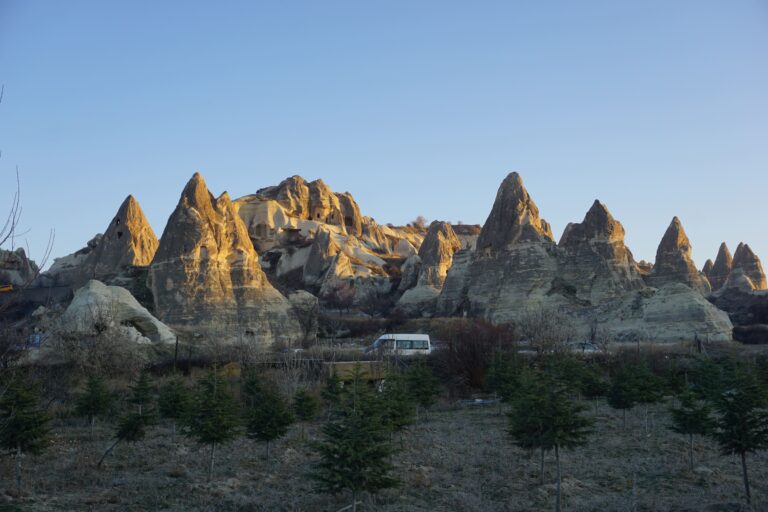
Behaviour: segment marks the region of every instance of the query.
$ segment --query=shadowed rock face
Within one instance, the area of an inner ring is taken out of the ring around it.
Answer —
[[[709,293],[710,289],[709,283],[704,279],[697,269],[691,257],[691,245],[679,219],[674,217],[663,237],[657,250],[656,259],[653,269],[648,278],[648,283],[652,286],[659,288],[665,284],[674,283],[680,283],[685,284],[702,293]]]
[[[730,252],[725,242],[720,245],[716,259],[709,272],[704,272],[707,276],[710,282],[713,291],[719,290],[725,283],[732,269],[732,264],[733,260]]]
[[[513,173],[503,181],[489,219],[482,229],[476,251],[457,251],[437,302],[437,313],[445,315],[468,313],[498,323],[519,321],[531,307],[559,311],[567,316],[574,336],[587,336],[592,325],[608,332],[617,340],[644,339],[671,341],[690,339],[697,335],[710,340],[731,340],[732,326],[727,315],[710,304],[699,291],[678,282],[680,264],[688,277],[690,258],[690,246],[678,221],[673,222],[660,251],[660,271],[669,267],[676,272],[647,271],[675,276],[667,282],[659,282],[660,290],[647,287],[629,250],[624,244],[624,229],[600,202],[595,202],[581,223],[568,225],[557,247],[552,241],[548,227],[540,218],[538,210],[523,186],[519,176]],[[694,267],[690,272],[696,279],[698,273]]]
[[[594,305],[612,299],[628,290],[639,289],[645,286],[631,252],[624,243],[625,232],[621,223],[613,218],[606,206],[596,200],[581,223],[569,224],[566,228],[558,245],[562,249],[560,273],[563,280],[572,284],[578,296]]]
[[[361,237],[363,234],[363,218],[359,206],[349,192],[335,194],[338,199],[340,205],[344,223],[347,232],[354,236]]]
[[[413,279],[412,270],[418,267],[418,276],[414,287],[407,290],[398,302],[399,306],[409,312],[432,312],[449,270],[453,263],[454,252],[460,251],[462,244],[449,223],[436,221],[431,224],[422,244],[417,257],[407,260],[403,273],[403,283],[410,283]]]
[[[740,269],[752,283],[755,290],[763,290],[767,288],[766,277],[759,259],[747,244],[740,243],[734,255],[732,265],[733,270]]]
[[[87,271],[93,279],[103,280],[114,276],[124,269],[131,266],[148,266],[153,259],[159,243],[139,204],[131,194],[124,201],[102,237],[99,244],[91,254],[86,262]]]
[[[218,341],[238,339],[260,343],[295,339],[298,335],[298,326],[289,313],[291,305],[266,279],[244,224],[226,192],[216,199],[209,191],[201,175],[197,172],[187,184],[176,208],[169,219],[150,269],[149,282],[154,296],[156,313],[161,320],[190,334],[197,333],[218,337]]]
[[[0,249],[0,286],[9,284],[19,286],[29,285],[36,276],[39,270],[34,261],[29,260],[23,248],[18,248],[12,251]]]
[[[477,242],[478,251],[493,252],[501,251],[518,242],[540,242],[553,240],[551,229],[548,223],[540,218],[538,209],[526,190],[518,173],[514,172],[508,175],[502,183],[497,193],[493,208],[482,229]]]

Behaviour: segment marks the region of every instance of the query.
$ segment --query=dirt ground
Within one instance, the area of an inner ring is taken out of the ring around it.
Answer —
[[[100,471],[94,467],[108,443],[109,425],[98,427],[93,442],[86,427],[72,422],[55,424],[52,446],[44,456],[26,458],[24,472],[26,487],[22,496],[14,496],[12,457],[0,458],[2,498],[0,510],[43,511],[336,511],[348,504],[348,496],[330,496],[314,493],[311,481],[304,477],[313,457],[295,426],[288,436],[273,445],[271,461],[264,461],[265,447],[243,438],[219,449],[214,480],[208,484],[206,474],[208,450],[183,437],[171,443],[169,427],[157,426],[143,443],[119,446]],[[564,511],[709,511],[768,510],[768,454],[762,452],[749,458],[754,500],[753,510],[744,506],[739,459],[731,456],[720,456],[711,441],[697,439],[694,472],[687,469],[686,439],[668,430],[665,406],[651,407],[648,434],[645,427],[645,408],[639,407],[629,413],[627,430],[622,429],[621,415],[600,402],[595,432],[587,446],[563,454]],[[440,405],[394,443],[402,449],[393,457],[402,486],[365,499],[362,510],[391,511],[523,511],[554,510],[554,458],[547,455],[545,485],[538,485],[538,457],[512,446],[505,433],[506,419],[497,406]],[[308,427],[308,438],[316,436],[319,423]]]

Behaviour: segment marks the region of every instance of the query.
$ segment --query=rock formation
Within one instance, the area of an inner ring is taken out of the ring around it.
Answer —
[[[111,284],[125,284],[126,279],[130,281],[137,267],[147,267],[153,258],[158,246],[158,241],[139,204],[130,194],[123,202],[103,234],[96,235],[85,247],[66,257],[56,259],[50,269],[41,276],[40,285],[45,286],[68,286],[77,289],[92,278]]]
[[[695,283],[698,273],[690,260],[690,246],[678,221],[674,221],[659,251],[659,257],[649,277],[656,277],[658,289],[645,287],[641,272],[624,243],[624,229],[597,200],[581,223],[568,225],[558,246],[553,243],[548,225],[540,219],[538,209],[523,186],[519,175],[512,173],[503,181],[490,215],[479,236],[476,251],[457,251],[437,303],[437,312],[444,315],[467,314],[480,316],[498,323],[519,321],[534,307],[566,314],[571,323],[574,337],[586,337],[595,325],[617,340],[648,339],[663,341],[690,339],[697,335],[710,340],[730,340],[732,327],[726,314],[711,305],[700,292],[678,281],[684,276],[688,283]]]
[[[85,264],[86,270],[94,279],[101,280],[108,279],[116,275],[126,268],[132,266],[148,266],[153,259],[159,243],[139,204],[131,194],[124,201],[98,244],[89,256]]]
[[[12,251],[0,249],[0,286],[7,285],[24,286],[28,285],[35,279],[38,274],[39,270],[34,261],[29,260],[23,248],[18,248]]]
[[[628,291],[643,288],[644,283],[631,253],[624,243],[625,232],[621,223],[614,219],[606,207],[596,199],[581,223],[570,224],[566,227],[558,245],[562,250],[560,269],[560,278],[575,288],[575,296],[592,304],[599,304],[607,300],[612,300]]]
[[[172,343],[176,342],[176,336],[168,327],[153,316],[143,307],[136,300],[126,289],[115,286],[108,286],[96,280],[90,280],[81,288],[76,291],[74,298],[62,315],[59,321],[61,330],[69,334],[89,334],[106,327],[118,328],[120,326],[126,326],[136,330],[141,336],[133,338],[137,341],[150,341],[154,343]]]
[[[737,248],[733,258],[732,266],[733,270],[740,269],[752,283],[755,290],[765,290],[768,286],[766,282],[766,277],[759,259],[747,244],[740,243]]]
[[[691,257],[691,244],[678,217],[674,217],[666,231],[657,250],[656,259],[653,269],[647,279],[649,285],[659,288],[668,283],[682,283],[704,294],[710,293],[710,285],[697,269]]]
[[[201,175],[197,172],[186,185],[176,208],[169,218],[150,268],[149,281],[153,293],[156,315],[167,324],[192,336],[197,334],[208,337],[213,342],[232,340],[250,341],[262,345],[277,341],[289,342],[299,337],[299,328],[291,314],[289,302],[268,281],[260,266],[258,256],[249,238],[247,230],[226,192],[216,198],[210,193]]]
[[[732,256],[725,242],[720,245],[716,259],[709,272],[704,272],[710,283],[713,291],[717,291],[725,284],[732,269]]]
[[[423,313],[432,311],[442,288],[448,272],[452,265],[454,253],[461,249],[461,243],[449,223],[444,222],[436,221],[431,224],[418,253],[419,271],[415,287],[406,291],[397,304],[406,311]],[[403,274],[405,279],[412,279],[411,275],[405,276],[410,269],[406,269]]]

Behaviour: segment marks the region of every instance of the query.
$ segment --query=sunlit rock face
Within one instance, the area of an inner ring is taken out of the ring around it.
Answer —
[[[733,270],[740,270],[751,282],[755,290],[765,290],[768,286],[766,282],[766,277],[759,259],[747,244],[740,243],[737,248],[733,258],[732,267]]]
[[[713,291],[719,290],[726,282],[731,272],[733,260],[730,252],[725,242],[723,242],[720,246],[714,263],[713,263],[708,271],[706,269],[702,272],[707,276]]]
[[[418,275],[415,280],[415,286],[407,290],[398,301],[398,305],[407,312],[424,314],[432,312],[449,270],[453,263],[454,253],[461,249],[462,244],[449,223],[436,221],[431,224],[419,251],[417,260],[407,259],[415,266],[418,260]],[[403,281],[413,281],[412,269],[413,265],[403,270]]]
[[[246,228],[227,193],[215,198],[209,191],[199,172],[187,183],[176,208],[169,219],[150,267],[149,282],[154,297],[156,314],[166,324],[191,336],[218,337],[217,341],[248,341],[259,344],[295,340],[299,335],[299,328],[290,311],[290,302],[270,284],[260,266],[258,255],[251,242]]]
[[[700,273],[693,262],[691,254],[691,244],[679,219],[674,217],[663,237],[657,250],[656,259],[653,269],[647,279],[648,284],[657,288],[670,283],[682,283],[704,294],[710,293],[711,288],[705,276]]]
[[[672,261],[689,259],[690,249],[681,227],[674,229],[674,240],[666,245],[659,262],[660,268],[638,265],[625,245],[623,227],[599,201],[594,203],[581,223],[568,225],[558,245],[553,242],[549,225],[539,217],[539,211],[516,173],[512,173],[501,184],[495,203],[478,239],[476,251],[464,250],[456,253],[437,302],[437,313],[447,315],[466,314],[480,316],[497,323],[519,321],[532,307],[559,311],[568,317],[575,338],[587,336],[590,329],[597,326],[618,340],[649,339],[667,342],[702,336],[710,340],[730,340],[732,327],[727,315],[710,304],[700,291],[680,282],[679,266]],[[646,287],[642,273],[666,275],[668,266],[677,271],[667,283],[658,281],[660,289]]]
[[[132,266],[148,266],[153,259],[159,243],[155,234],[138,203],[133,196],[129,195],[121,205],[101,239],[99,243],[89,257],[85,266],[92,279],[103,280],[113,277],[126,268]]]
[[[394,300],[400,288],[400,269],[407,259],[417,254],[425,234],[421,228],[384,226],[361,214],[360,208],[349,192],[335,193],[321,180],[308,182],[299,176],[293,176],[275,186],[265,188],[235,201],[240,216],[244,223],[253,244],[262,255],[261,262],[271,279],[289,288],[302,288],[332,301],[343,295],[344,300],[352,299],[356,304],[363,304],[371,295],[390,294]]]
[[[51,267],[36,280],[35,286],[69,286],[76,289],[82,286],[91,278],[113,284],[118,281],[131,280],[128,276],[135,274],[136,268],[147,267],[154,257],[159,243],[153,230],[136,199],[130,194],[120,206],[103,234],[98,234],[83,248],[70,255],[55,259]]]

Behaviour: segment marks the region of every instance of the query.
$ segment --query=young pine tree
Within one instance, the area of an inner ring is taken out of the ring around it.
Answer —
[[[513,403],[513,409],[510,415],[510,432],[516,445],[528,448],[539,448],[542,452],[554,450],[556,462],[556,511],[561,512],[561,476],[560,453],[563,449],[572,449],[585,444],[590,433],[593,420],[582,416],[584,405],[571,400],[569,386],[548,375],[540,375],[536,381],[530,375],[525,378],[523,387]]]
[[[265,385],[253,386],[254,395],[249,396],[249,405],[246,410],[246,433],[247,437],[266,444],[266,460],[269,460],[271,443],[286,434],[293,420],[293,416],[285,400],[272,386]]]
[[[186,423],[187,434],[201,444],[210,445],[210,452],[208,468],[208,480],[211,480],[214,467],[216,446],[226,443],[236,438],[241,432],[240,412],[236,401],[226,388],[226,382],[216,370],[210,372],[200,381],[197,391],[194,395]]]
[[[497,354],[492,360],[486,375],[485,385],[488,390],[493,392],[499,397],[501,401],[507,403],[511,401],[517,388],[517,379],[518,369],[509,358],[502,354]]]
[[[123,416],[120,420],[115,431],[114,437],[114,441],[108,448],[102,456],[96,467],[101,467],[106,458],[116,447],[120,442],[135,443],[144,439],[146,434],[146,428],[151,417],[145,414],[143,415],[136,412],[130,412]]]
[[[544,444],[544,432],[545,428],[543,416],[536,414],[544,408],[544,387],[542,383],[542,376],[540,372],[525,368],[518,376],[518,387],[511,402],[512,410],[508,413],[509,423],[508,433],[513,440],[514,444],[524,449],[532,451],[539,450],[540,460],[540,470],[539,474],[540,484],[544,484],[544,455],[551,447]]]
[[[747,502],[751,504],[751,496],[746,454],[768,449],[768,394],[753,374],[744,370],[738,370],[727,388],[715,403],[714,407],[718,415],[715,421],[714,437],[720,446],[721,452],[725,455],[739,455],[741,459],[744,486]]]
[[[389,461],[392,452],[387,432],[374,397],[358,373],[340,398],[338,405],[328,421],[323,427],[321,440],[311,444],[319,456],[319,461],[313,465],[310,476],[316,483],[316,490],[326,493],[337,494],[346,490],[351,491],[352,498],[351,512],[357,512],[358,496],[363,492],[375,493],[379,490],[396,486],[398,482],[392,475],[393,467]]]
[[[113,400],[113,396],[102,378],[95,376],[91,376],[88,380],[84,391],[77,397],[75,407],[75,415],[87,418],[89,423],[91,437],[93,437],[93,431],[96,418],[106,415],[110,410]]]
[[[319,403],[315,395],[311,394],[307,389],[300,389],[294,395],[292,404],[293,412],[297,421],[300,422],[301,428],[301,439],[303,440],[305,436],[305,424],[311,421],[316,417],[319,407]]]
[[[336,372],[331,372],[327,378],[324,386],[321,392],[321,397],[325,403],[329,417],[332,410],[339,405],[342,393],[343,393],[343,386],[341,381]]]
[[[40,407],[39,388],[33,385],[27,385],[17,378],[13,378],[5,386],[4,392],[0,394],[0,446],[6,450],[15,452],[15,474],[17,491],[21,493],[22,483],[22,458],[25,453],[36,454],[41,453],[48,444],[49,426],[51,417]]]
[[[389,433],[391,438],[394,433],[402,431],[406,427],[414,422],[415,416],[415,404],[410,396],[406,382],[402,375],[394,372],[390,372],[385,379],[383,390],[379,395],[377,400],[380,405],[380,411],[383,424]]]
[[[419,361],[408,369],[405,376],[409,394],[417,405],[416,416],[418,421],[419,408],[424,409],[425,413],[436,401],[439,393],[439,383],[429,367],[421,361]]]
[[[136,406],[139,417],[145,413],[153,413],[152,406],[155,391],[149,378],[147,372],[142,372],[139,377],[138,381],[134,385],[130,386],[130,394],[128,400],[129,403]]]
[[[172,434],[171,443],[175,442],[175,438],[177,425],[183,425],[185,419],[189,413],[192,401],[191,394],[180,377],[174,377],[159,389],[158,406],[160,416],[171,421],[172,429]]]
[[[602,372],[597,365],[590,365],[585,368],[581,382],[581,392],[585,398],[594,400],[595,416],[598,412],[599,399],[606,396],[610,389],[610,382],[604,376]]]
[[[660,402],[663,398],[663,381],[653,373],[647,365],[643,364],[639,364],[634,366],[630,369],[636,403],[645,405],[645,430],[647,434],[649,430],[649,408],[651,404]]]
[[[622,410],[622,428],[626,429],[626,413],[637,404],[637,391],[635,385],[634,374],[629,367],[625,367],[614,374],[611,378],[611,382],[607,397],[607,401],[611,408]]]
[[[680,402],[680,406],[673,406],[670,411],[672,421],[671,430],[678,433],[688,436],[689,444],[688,448],[689,454],[689,469],[693,472],[693,453],[694,435],[704,436],[709,434],[712,430],[711,407],[705,402],[698,400],[696,394],[689,390],[685,390],[678,397]]]

